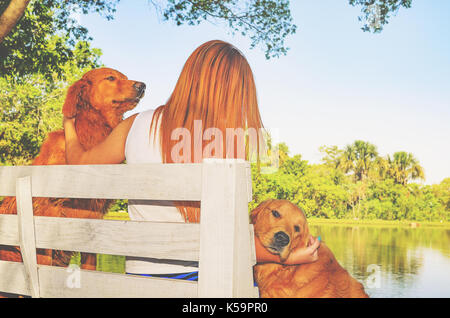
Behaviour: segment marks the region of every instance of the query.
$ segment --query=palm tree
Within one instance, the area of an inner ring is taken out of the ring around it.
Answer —
[[[376,171],[374,171],[374,174],[375,178],[378,177],[382,180],[390,176],[389,173],[390,169],[390,165],[388,159],[386,159],[390,156],[385,157],[387,158],[382,157],[378,157],[375,162]]]
[[[402,151],[394,153],[393,158],[388,155],[387,160],[389,164],[388,174],[393,178],[395,182],[399,184],[406,185],[410,180],[419,179],[425,180],[425,176],[423,167],[419,164],[418,160],[414,157],[412,153],[409,153]]]
[[[341,169],[346,173],[353,172],[356,181],[361,181],[366,179],[370,170],[374,165],[375,162],[378,157],[378,153],[375,145],[371,144],[371,143],[359,140],[357,140],[351,145],[347,145],[344,150],[339,164]]]

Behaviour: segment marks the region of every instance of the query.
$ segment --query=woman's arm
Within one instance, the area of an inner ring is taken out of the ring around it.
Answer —
[[[127,136],[137,114],[136,114],[124,120],[117,126],[113,130],[109,136],[102,142],[96,146],[86,151],[79,142],[74,125],[74,119],[65,118],[63,123],[65,132],[66,158],[66,162],[69,164],[117,164],[123,162],[125,159],[125,147]]]
[[[262,244],[257,236],[255,236],[255,247],[257,262],[260,263],[278,263],[288,265],[294,265],[315,262],[318,258],[318,254],[317,250],[321,242],[316,238],[310,236],[309,241],[309,246],[305,248],[299,248],[290,253],[289,257],[288,257],[283,263],[278,255],[270,253]]]

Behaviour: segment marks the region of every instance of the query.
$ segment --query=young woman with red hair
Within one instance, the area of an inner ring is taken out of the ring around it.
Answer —
[[[204,43],[193,52],[185,63],[175,87],[166,104],[159,107],[155,110],[148,110],[130,117],[121,122],[102,143],[85,152],[77,138],[72,120],[65,118],[64,123],[66,138],[66,155],[68,164],[118,164],[126,160],[126,164],[145,163],[162,163],[201,162],[203,157],[239,158],[246,159],[255,151],[258,157],[260,148],[262,123],[258,107],[255,84],[252,71],[246,59],[238,49],[226,42],[216,40]],[[199,222],[200,209],[199,203],[179,202],[175,205],[173,202],[137,201],[129,200],[129,215],[132,220],[186,222]],[[179,278],[196,276],[190,273],[198,270],[196,263],[170,264],[165,261],[127,258],[126,267],[127,273]],[[296,250],[284,264],[297,264],[315,261],[317,257],[318,240],[311,237],[309,248]],[[222,132],[214,137],[222,136],[222,140],[215,140],[222,149],[211,151],[207,144],[196,142],[196,133],[201,139],[212,130]],[[278,256],[266,251],[257,238],[256,249],[258,262],[281,262]],[[257,132],[251,138],[238,134],[232,135],[233,143],[227,138],[227,133],[230,129]],[[180,128],[182,133],[193,138],[184,139],[180,148]]]

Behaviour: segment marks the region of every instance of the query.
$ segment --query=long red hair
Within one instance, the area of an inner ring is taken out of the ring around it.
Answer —
[[[155,137],[158,128],[160,147],[164,164],[177,162],[172,157],[172,150],[179,141],[173,139],[172,133],[178,128],[184,128],[190,132],[190,136],[194,136],[194,121],[200,120],[202,141],[205,131],[209,128],[215,128],[221,131],[223,139],[220,143],[225,146],[223,150],[214,152],[208,157],[239,158],[249,160],[249,156],[254,152],[258,158],[262,137],[261,130],[263,126],[258,107],[255,83],[252,71],[246,59],[240,51],[229,43],[217,40],[213,40],[203,44],[194,51],[185,63],[175,87],[166,104],[157,108],[153,117],[150,131]],[[199,222],[200,210],[198,202],[178,202],[177,207],[187,222]],[[233,136],[233,149],[225,149],[232,146],[226,138],[227,128],[235,129],[240,128],[244,131],[252,130],[257,132],[256,139],[240,135]],[[200,155],[194,147],[194,138],[190,139],[192,150],[189,158],[183,162],[200,162],[204,156],[203,151],[208,144],[203,142]],[[245,159],[237,146],[243,144],[245,148]],[[161,117],[161,126],[157,124]]]

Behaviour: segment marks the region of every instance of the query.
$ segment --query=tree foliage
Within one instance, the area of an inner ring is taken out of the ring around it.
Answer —
[[[393,157],[387,156],[387,160],[388,164],[387,174],[392,178],[393,178],[395,182],[403,185],[407,184],[409,180],[420,179],[424,179],[425,177],[424,171],[417,160],[412,153],[409,153],[402,151],[393,154]]]
[[[77,59],[79,68],[90,67],[98,64],[96,52],[90,51],[88,30],[77,22],[73,14],[77,12],[82,13],[97,12],[111,19],[115,9],[114,4],[118,1],[103,1],[89,0],[85,1],[67,0],[43,0],[41,1],[31,1],[22,18],[16,26],[0,45],[0,75],[13,75],[16,79],[26,75],[39,73],[49,79],[55,74],[60,78],[65,75],[63,65],[75,59],[74,51],[85,50],[84,55],[85,59]],[[0,0],[0,14],[5,9],[10,1]]]
[[[15,27],[15,26],[23,15],[24,12],[30,1],[31,0],[11,0],[7,6],[2,10],[0,17],[0,44],[9,33],[10,33],[11,29]]]
[[[75,15],[95,12],[103,16],[108,20],[113,18],[116,11],[116,6],[119,0],[45,0],[39,1],[33,0],[26,8],[23,16],[13,30],[0,44],[0,74],[13,74],[18,77],[29,74],[40,73],[45,75],[56,72],[60,78],[64,73],[60,67],[73,58],[73,51],[80,42],[89,42],[91,39],[86,28],[78,23]],[[195,0],[189,1],[169,0],[157,3],[152,1],[162,12],[165,20],[174,20],[177,25],[185,24],[196,25],[206,20],[226,23],[232,32],[239,32],[251,38],[252,48],[256,46],[263,46],[267,58],[281,55],[287,52],[284,40],[289,35],[295,33],[296,27],[292,22],[288,0],[274,0],[238,1],[234,0],[216,1]],[[0,0],[0,14],[4,12],[10,2],[9,0]],[[80,61],[80,67],[89,66],[89,61]],[[52,36],[57,35],[57,42]]]
[[[423,177],[417,171],[424,171],[413,155],[403,152],[396,152],[393,156],[379,157],[375,145],[362,141],[356,141],[340,150],[337,146],[323,147],[319,148],[324,155],[322,164],[310,164],[299,155],[289,156],[287,146],[283,144],[283,154],[285,158],[276,172],[269,174],[262,174],[255,165],[252,169],[254,201],[250,205],[250,210],[266,199],[272,198],[289,200],[301,207],[309,217],[332,218],[379,219],[390,220],[445,221],[450,221],[450,178],[445,179],[439,184],[430,186],[411,183],[414,179]],[[385,168],[379,165],[387,165],[387,173],[380,173]],[[351,164],[342,164],[350,160]],[[399,174],[393,171],[404,171]]]
[[[99,50],[91,49],[86,42],[80,42],[73,51],[74,59],[65,63],[57,72],[53,72],[44,76],[39,73],[28,75],[18,79],[10,75],[0,77],[0,165],[21,165],[28,164],[38,153],[41,145],[48,132],[62,127],[62,107],[68,85],[77,80],[88,70],[96,64],[83,67],[83,61],[97,60],[100,54]],[[61,72],[65,75],[60,79]]]
[[[227,0],[222,1],[210,0],[168,0],[161,9],[164,19],[175,21],[177,25],[187,24],[190,25],[197,25],[204,21],[224,22],[233,33],[239,33],[250,38],[252,48],[261,45],[265,48],[265,52],[266,58],[277,57],[287,52],[287,48],[285,44],[285,39],[287,36],[295,33],[297,28],[293,21],[289,7],[289,0],[255,0],[249,1]]]
[[[410,8],[412,4],[412,0],[349,0],[350,5],[355,6],[361,6],[361,15],[359,16],[359,20],[364,23],[363,27],[361,29],[366,32],[370,32],[377,33],[381,32],[386,24],[388,24],[391,14],[397,14],[397,13],[401,7],[406,8]]]
[[[368,142],[357,140],[352,144],[346,146],[344,150],[338,158],[338,167],[342,168],[345,173],[352,172],[356,181],[361,181],[367,178],[370,171],[374,164],[378,154],[376,146]]]
[[[76,15],[94,12],[104,16],[107,20],[113,19],[119,0],[31,0],[22,17],[16,26],[0,44],[0,74],[13,74],[19,76],[38,72],[45,75],[55,72],[60,76],[64,75],[59,67],[73,58],[73,50],[79,41],[87,41],[91,39],[86,28],[78,23]],[[191,25],[197,25],[204,21],[209,21],[219,25],[223,24],[233,33],[239,33],[250,38],[251,42],[251,48],[262,47],[267,58],[277,57],[286,54],[288,50],[285,41],[288,36],[294,34],[297,28],[291,15],[289,0],[249,0],[245,1],[229,0],[149,0],[161,12],[164,19],[173,21],[178,25],[186,24]],[[392,13],[396,13],[400,7],[410,8],[412,0],[348,0],[351,6],[360,6],[362,14],[359,18],[364,24],[363,31],[380,32],[387,23]],[[12,1],[0,0],[0,16]],[[58,42],[49,42],[49,38],[54,35],[58,36]],[[83,67],[89,65],[79,65]]]

